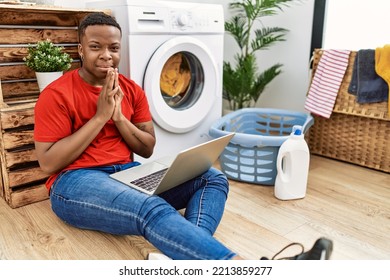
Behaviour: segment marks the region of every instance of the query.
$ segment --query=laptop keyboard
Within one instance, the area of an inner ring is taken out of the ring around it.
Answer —
[[[163,176],[164,176],[168,169],[169,168],[166,168],[156,172],[140,178],[130,182],[131,183],[137,186],[150,192],[156,189],[161,181]]]

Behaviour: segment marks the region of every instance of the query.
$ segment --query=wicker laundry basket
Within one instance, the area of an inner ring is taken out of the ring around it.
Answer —
[[[311,153],[328,157],[352,163],[386,172],[390,172],[390,120],[387,102],[364,104],[360,104],[355,101],[356,97],[348,92],[348,88],[352,77],[353,66],[356,55],[355,51],[351,52],[349,64],[338,94],[333,112],[329,119],[317,116],[314,116],[314,124],[309,130],[306,137]],[[313,68],[313,75],[323,52],[320,48],[314,51]]]

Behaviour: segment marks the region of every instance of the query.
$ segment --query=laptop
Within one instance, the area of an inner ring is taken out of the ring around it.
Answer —
[[[111,174],[110,177],[138,190],[150,195],[162,193],[203,173],[209,169],[218,158],[235,133],[230,133],[221,137],[203,143],[182,151],[173,157],[169,156],[165,157],[134,167]]]

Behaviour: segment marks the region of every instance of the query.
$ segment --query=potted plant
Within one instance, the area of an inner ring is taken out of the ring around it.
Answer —
[[[223,66],[223,97],[227,102],[229,111],[254,106],[268,84],[277,76],[281,73],[282,64],[278,63],[259,73],[258,68],[256,53],[261,50],[266,50],[277,42],[281,41],[285,41],[285,36],[288,31],[287,29],[278,27],[265,27],[263,24],[261,28],[255,29],[255,23],[260,22],[262,17],[275,15],[277,12],[282,10],[282,5],[286,6],[294,0],[243,0],[233,2],[229,4],[229,9],[235,13],[231,19],[225,22],[225,30],[233,37],[239,48],[239,52],[234,56],[235,65],[233,66],[230,62],[224,61]]]
[[[25,57],[23,59],[28,67],[35,71],[40,91],[41,91],[50,83],[62,75],[64,71],[68,70],[71,66],[72,61],[73,61],[69,54],[63,52],[63,47],[56,46],[48,39],[46,40],[37,42],[36,46],[32,45],[28,45],[28,55]]]

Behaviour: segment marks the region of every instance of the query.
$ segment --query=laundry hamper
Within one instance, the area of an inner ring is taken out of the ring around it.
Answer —
[[[235,135],[219,157],[221,169],[229,179],[263,185],[274,185],[277,172],[276,167],[276,161],[279,149],[281,145],[289,136],[294,125],[302,125],[304,134],[308,129],[313,124],[314,120],[310,114],[285,110],[266,108],[248,108],[235,111],[224,116],[215,122],[209,130],[209,135],[216,138],[235,131]]]
[[[331,117],[328,119],[318,116],[314,116],[315,122],[306,135],[306,139],[311,153],[322,156],[351,163],[385,172],[390,173],[390,144],[389,140],[390,130],[390,116],[388,110],[388,103],[386,102],[360,104],[356,102],[356,97],[348,92],[348,88],[352,78],[353,67],[357,52],[351,51],[349,63],[344,77],[342,81]],[[316,49],[313,54],[313,77],[319,62],[324,50],[320,49]]]

